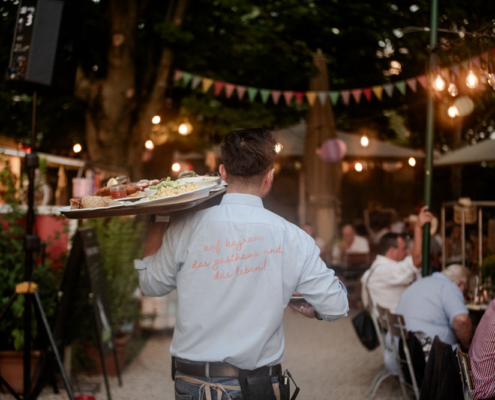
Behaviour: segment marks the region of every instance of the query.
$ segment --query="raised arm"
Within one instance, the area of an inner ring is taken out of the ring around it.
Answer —
[[[414,241],[413,245],[412,254],[413,263],[416,268],[421,268],[422,260],[422,250],[423,232],[423,228],[425,224],[432,221],[433,217],[431,213],[427,211],[428,206],[423,207],[418,215],[418,220],[415,226],[414,233]]]

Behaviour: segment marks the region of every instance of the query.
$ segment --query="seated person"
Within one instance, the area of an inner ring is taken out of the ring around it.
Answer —
[[[390,232],[386,234],[380,239],[379,246],[379,254],[369,269],[366,271],[361,279],[362,285],[362,297],[365,305],[369,304],[368,295],[368,289],[370,294],[373,305],[379,305],[395,313],[401,295],[414,280],[421,278],[422,242],[422,229],[424,225],[432,220],[432,215],[427,211],[427,207],[423,207],[420,212],[414,232],[414,242],[412,250],[412,255],[406,257],[406,243],[400,235]]]
[[[320,257],[325,263],[326,261],[326,245],[324,240],[317,235],[316,229],[313,223],[309,222],[305,222],[305,223],[302,227],[303,230],[310,236],[314,239],[316,245],[320,250]]]
[[[342,227],[342,241],[341,241],[333,247],[332,254],[332,263],[337,264],[341,264],[345,259],[345,254],[368,254],[370,251],[369,244],[366,238],[357,235],[352,225],[349,224]]]
[[[470,271],[461,265],[455,264],[450,266],[442,272],[437,272],[414,283],[405,290],[400,299],[396,312],[404,316],[408,331],[423,332],[432,339],[437,335],[442,342],[455,346],[460,343],[464,349],[468,350],[473,332],[468,310],[465,304],[464,297],[468,286]]]
[[[495,298],[490,303],[481,320],[477,328],[470,347],[469,354],[475,387],[473,391],[473,396],[474,400],[485,399],[495,399]]]

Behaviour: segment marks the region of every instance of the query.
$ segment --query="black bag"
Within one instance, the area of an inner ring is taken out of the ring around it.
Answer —
[[[374,350],[379,344],[377,333],[372,319],[367,310],[363,310],[356,316],[352,319],[352,323],[357,334],[362,344],[369,350]]]
[[[255,370],[247,370],[239,369],[239,381],[242,393],[242,398],[245,400],[276,400],[276,398],[271,380],[268,367],[262,367]]]

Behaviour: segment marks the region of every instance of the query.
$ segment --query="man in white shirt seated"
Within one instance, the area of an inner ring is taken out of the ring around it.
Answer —
[[[346,254],[368,254],[370,251],[369,244],[366,238],[357,235],[352,225],[348,224],[342,227],[342,241],[335,245],[332,251],[332,261],[335,265],[343,262],[344,256]]]
[[[412,255],[406,257],[406,244],[404,240],[400,235],[390,232],[386,234],[380,239],[379,246],[379,254],[369,269],[366,271],[361,279],[362,285],[362,299],[366,306],[369,302],[366,286],[367,286],[372,302],[374,306],[379,305],[395,313],[400,298],[402,294],[413,281],[421,277],[422,245],[422,234],[423,226],[432,220],[432,214],[427,211],[427,207],[423,207],[418,216],[418,221],[414,230],[414,242],[412,250]]]

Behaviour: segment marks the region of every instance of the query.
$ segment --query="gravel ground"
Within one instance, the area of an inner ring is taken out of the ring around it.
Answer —
[[[288,368],[301,390],[297,400],[330,399],[335,400],[364,399],[372,379],[382,365],[381,353],[379,349],[369,352],[360,344],[353,330],[350,317],[329,323],[306,318],[287,308],[284,318],[286,343],[284,369]],[[119,388],[116,379],[110,379],[113,400],[156,399],[165,400],[174,400],[170,363],[171,357],[169,351],[171,335],[156,335],[150,339],[139,356],[125,370],[123,376],[124,386]],[[400,388],[396,380],[388,377],[382,384],[374,399],[392,400],[401,398]],[[67,400],[67,394],[53,395],[50,389],[45,389],[41,397],[42,400]],[[102,379],[101,392],[96,394],[97,400],[105,400],[106,396]],[[0,400],[12,399],[6,395],[0,395]]]

